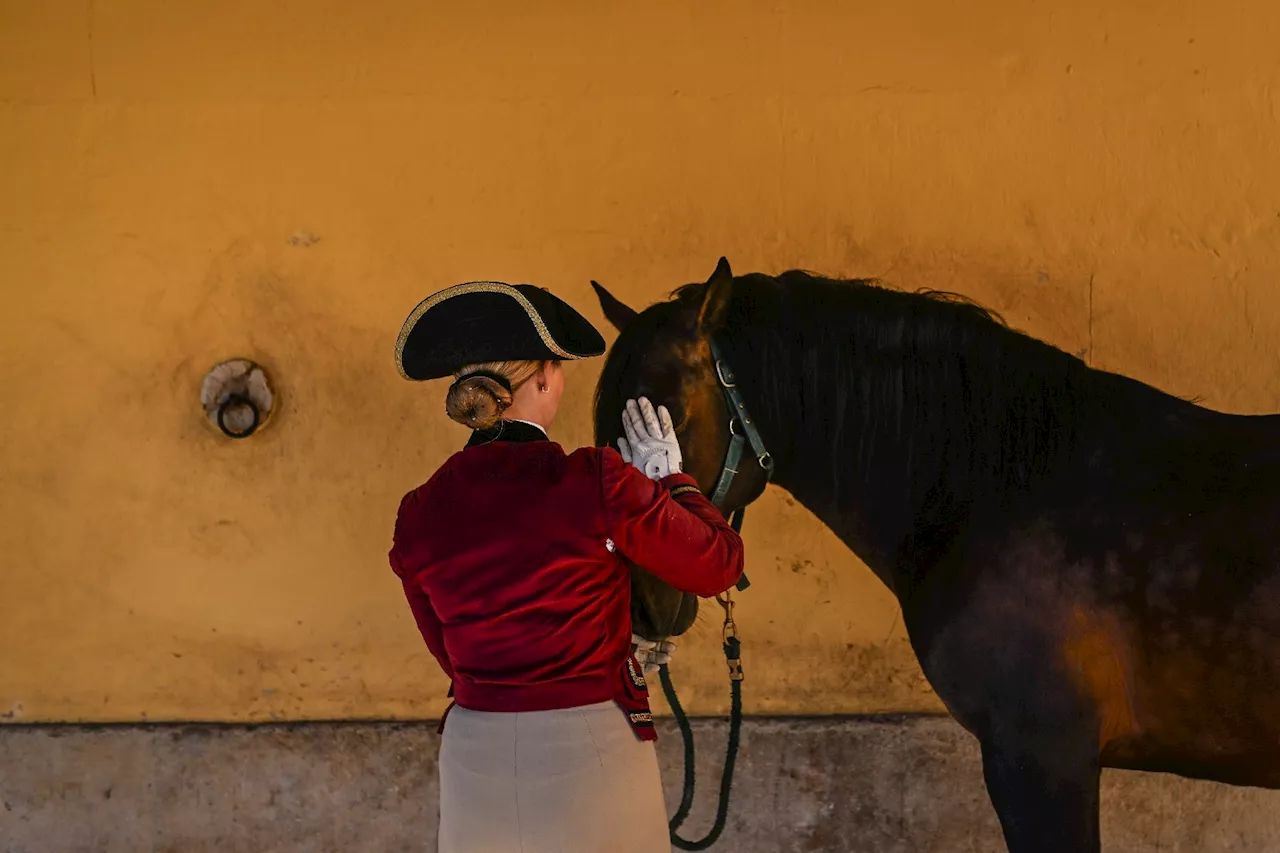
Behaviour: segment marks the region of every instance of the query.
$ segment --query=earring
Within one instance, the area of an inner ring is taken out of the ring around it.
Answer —
[[[548,391],[548,387],[544,384],[540,384],[539,387],[539,391],[543,393],[547,393]]]

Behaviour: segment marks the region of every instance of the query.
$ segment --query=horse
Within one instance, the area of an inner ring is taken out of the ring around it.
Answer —
[[[980,743],[984,781],[1010,853],[1096,853],[1100,851],[1099,788],[1102,767],[1161,772],[1237,785],[1280,789],[1280,416],[1223,414],[1087,362],[1017,330],[972,299],[937,291],[903,292],[871,279],[831,279],[801,271],[735,276],[723,257],[708,280],[678,287],[668,299],[637,313],[593,281],[605,318],[619,331],[602,368],[595,400],[596,444],[615,442],[625,399],[645,395],[670,407],[689,474],[707,491],[731,478],[722,510],[741,510],[772,484],[790,494],[851,549],[894,594],[922,672],[951,715]],[[696,617],[697,602],[633,567],[633,615],[637,632],[654,640],[686,631]],[[749,429],[767,451],[726,466],[728,448]]]

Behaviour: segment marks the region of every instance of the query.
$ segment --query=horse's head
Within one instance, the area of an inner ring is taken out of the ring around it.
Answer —
[[[708,282],[680,287],[673,299],[636,312],[619,301],[600,285],[592,282],[607,318],[620,332],[605,362],[597,390],[595,406],[595,438],[598,445],[615,445],[621,434],[621,413],[626,400],[642,396],[668,407],[676,427],[686,472],[695,478],[704,493],[710,494],[719,481],[731,437],[731,415],[712,354],[712,339],[722,346],[731,315],[733,276],[727,261],[722,258]],[[681,593],[648,572],[632,566],[632,615],[634,632],[651,639],[681,635],[693,624],[697,613],[697,597]],[[719,507],[727,514],[751,502],[764,490],[768,477],[748,453]]]

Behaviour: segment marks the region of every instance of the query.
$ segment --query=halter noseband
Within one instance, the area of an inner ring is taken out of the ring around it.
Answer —
[[[712,503],[723,511],[723,503],[736,476],[745,448],[749,444],[758,464],[764,473],[767,482],[771,479],[774,464],[772,455],[767,450],[736,383],[736,377],[724,357],[723,352],[714,337],[710,342],[716,377],[729,410],[729,421],[730,441],[717,483],[711,497]],[[740,533],[746,506],[737,509],[732,515],[731,526]],[[744,572],[737,584],[738,591],[746,590],[750,583]]]

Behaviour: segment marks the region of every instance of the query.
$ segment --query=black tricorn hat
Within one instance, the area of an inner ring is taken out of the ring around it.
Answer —
[[[569,305],[545,289],[527,284],[511,285],[499,282],[475,281],[449,287],[423,300],[408,316],[396,341],[396,364],[403,378],[418,381],[445,377],[470,364],[511,360],[570,360],[599,356],[606,350],[604,339],[591,323]]]

